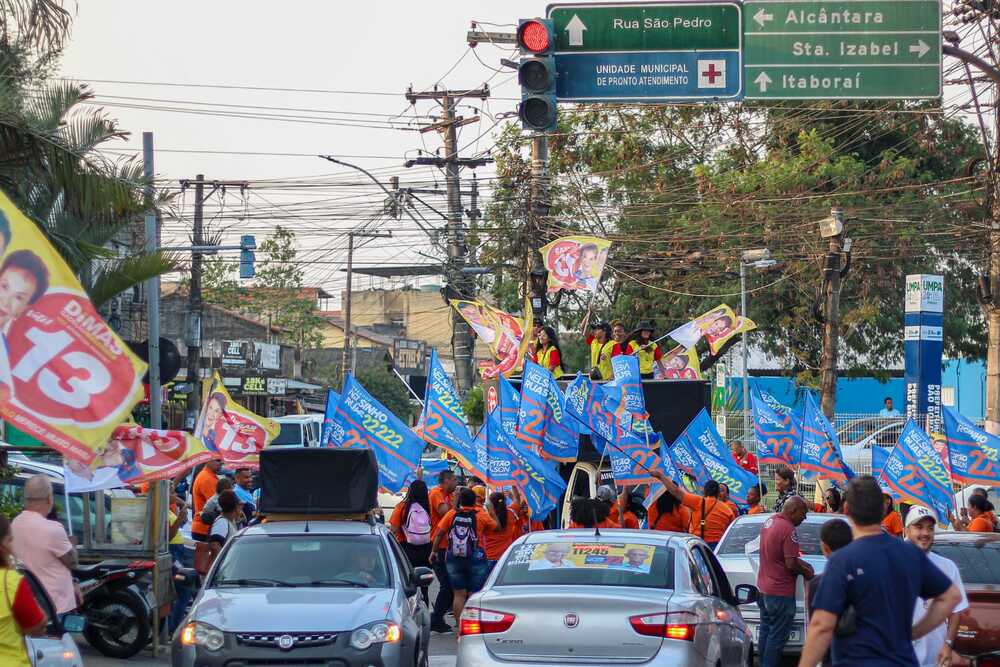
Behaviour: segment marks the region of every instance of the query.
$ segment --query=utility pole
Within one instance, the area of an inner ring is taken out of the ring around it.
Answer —
[[[548,136],[543,133],[537,133],[532,137],[531,152],[531,179],[530,202],[527,230],[530,258],[527,264],[529,283],[531,290],[531,303],[536,321],[543,322],[547,313],[547,274],[542,256],[539,251],[544,244],[540,227],[540,223],[547,218],[550,208],[548,163],[549,159]]]
[[[200,366],[203,304],[201,291],[202,261],[201,253],[192,251],[191,260],[191,274],[189,294],[189,308],[186,347],[187,345],[187,383],[192,387],[187,399],[186,420],[193,429],[197,413],[201,405],[201,381]],[[192,241],[194,246],[204,245],[203,232],[204,174],[198,174],[195,179],[195,197]]]
[[[346,379],[348,367],[354,372],[353,351],[351,340],[352,299],[353,283],[353,264],[354,242],[355,237],[376,238],[392,238],[392,231],[383,233],[378,232],[350,231],[348,235],[348,251],[346,271],[346,293],[344,301],[344,340],[342,352],[341,383],[342,390]]]
[[[157,275],[146,281],[148,357],[149,362],[148,381],[150,389],[150,429],[158,429],[162,427],[162,410],[161,406],[162,392],[160,376],[160,281]],[[144,175],[147,181],[145,188],[145,248],[147,253],[157,253],[159,246],[159,238],[156,214],[153,201],[155,193],[153,184],[154,170],[153,132],[143,132],[143,145]]]
[[[824,321],[825,325],[821,369],[821,408],[828,419],[833,420],[835,413],[836,393],[838,373],[839,347],[839,303],[843,272],[841,261],[844,250],[843,210],[835,207],[831,212],[831,217],[821,223],[821,235],[829,239],[829,246],[824,262]]]
[[[457,102],[464,98],[487,99],[491,93],[485,85],[481,89],[414,91],[410,88],[406,93],[406,98],[413,105],[418,100],[430,99],[437,100],[442,108],[442,115],[436,123],[420,129],[424,131],[437,130],[443,134],[444,158],[423,157],[406,161],[406,166],[417,164],[430,164],[444,168],[447,197],[446,225],[447,251],[446,276],[450,287],[464,298],[475,299],[475,284],[462,272],[468,261],[468,250],[466,242],[461,197],[460,168],[481,166],[492,160],[481,158],[466,159],[458,157],[457,127],[478,121],[478,117],[468,118],[456,117],[455,108]],[[456,389],[463,394],[472,388],[474,380],[473,358],[474,340],[470,327],[460,315],[452,309],[452,349],[455,368]]]

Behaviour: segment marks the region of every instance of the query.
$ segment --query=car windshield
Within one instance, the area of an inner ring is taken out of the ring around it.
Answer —
[[[732,526],[716,550],[717,555],[745,554],[746,544],[757,538],[760,534],[763,523],[758,521],[743,521]],[[802,555],[822,556],[819,535],[822,523],[804,522],[795,529]]]
[[[237,586],[387,588],[391,584],[384,549],[379,537],[372,535],[315,535],[303,534],[291,536],[248,535],[237,539],[226,551],[210,585],[217,588]]]
[[[963,544],[945,543],[935,543],[932,548],[934,552],[953,561],[958,568],[964,584],[981,585],[988,584],[995,585],[1000,584],[1000,542],[994,541],[982,544],[968,543]]]
[[[495,586],[548,585],[616,586],[673,589],[673,551],[668,547],[634,543],[618,543],[576,539],[523,544],[513,549],[503,564]]]
[[[277,437],[272,440],[270,446],[295,445],[300,445],[304,444],[302,434],[301,424],[297,423],[280,423],[280,431]]]

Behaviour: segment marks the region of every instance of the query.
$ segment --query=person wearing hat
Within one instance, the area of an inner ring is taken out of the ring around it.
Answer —
[[[633,333],[626,347],[626,354],[637,356],[642,379],[652,379],[654,375],[654,363],[659,364],[663,356],[662,348],[653,340],[654,328],[651,321],[644,321],[639,324],[637,331]]]
[[[590,347],[591,377],[597,380],[610,380],[614,378],[611,362],[612,357],[622,354],[621,346],[612,339],[610,325],[605,322],[596,322],[591,326],[591,330],[586,339],[587,343]]]
[[[904,539],[917,547],[948,577],[961,594],[960,602],[954,608],[946,621],[919,639],[912,641],[918,664],[922,667],[946,667],[952,663],[952,646],[957,634],[960,614],[969,607],[968,601],[958,568],[953,561],[932,551],[937,521],[935,514],[925,506],[915,505],[910,507],[905,520]],[[920,621],[931,601],[917,598],[913,618],[914,625]]]

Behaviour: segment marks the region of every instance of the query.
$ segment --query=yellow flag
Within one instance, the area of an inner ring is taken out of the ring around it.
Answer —
[[[103,320],[69,267],[32,221],[17,209],[7,196],[0,192],[0,383],[0,417],[73,460],[88,465],[94,461],[97,449],[106,445],[113,430],[129,419],[132,408],[144,397],[142,379],[147,367]]]
[[[257,415],[236,403],[228,393],[217,371],[213,377],[203,381],[203,399],[201,412],[196,424],[195,435],[205,447],[229,465],[236,467],[259,465],[259,452],[280,432],[280,425],[273,420]]]

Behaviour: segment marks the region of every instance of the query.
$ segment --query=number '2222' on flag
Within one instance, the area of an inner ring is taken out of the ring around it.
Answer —
[[[132,409],[144,396],[142,381],[147,365],[134,355],[97,312],[73,272],[34,223],[18,210],[7,196],[0,192],[0,418],[71,458],[87,465],[93,462],[98,448],[106,445],[113,430],[128,420]]]

